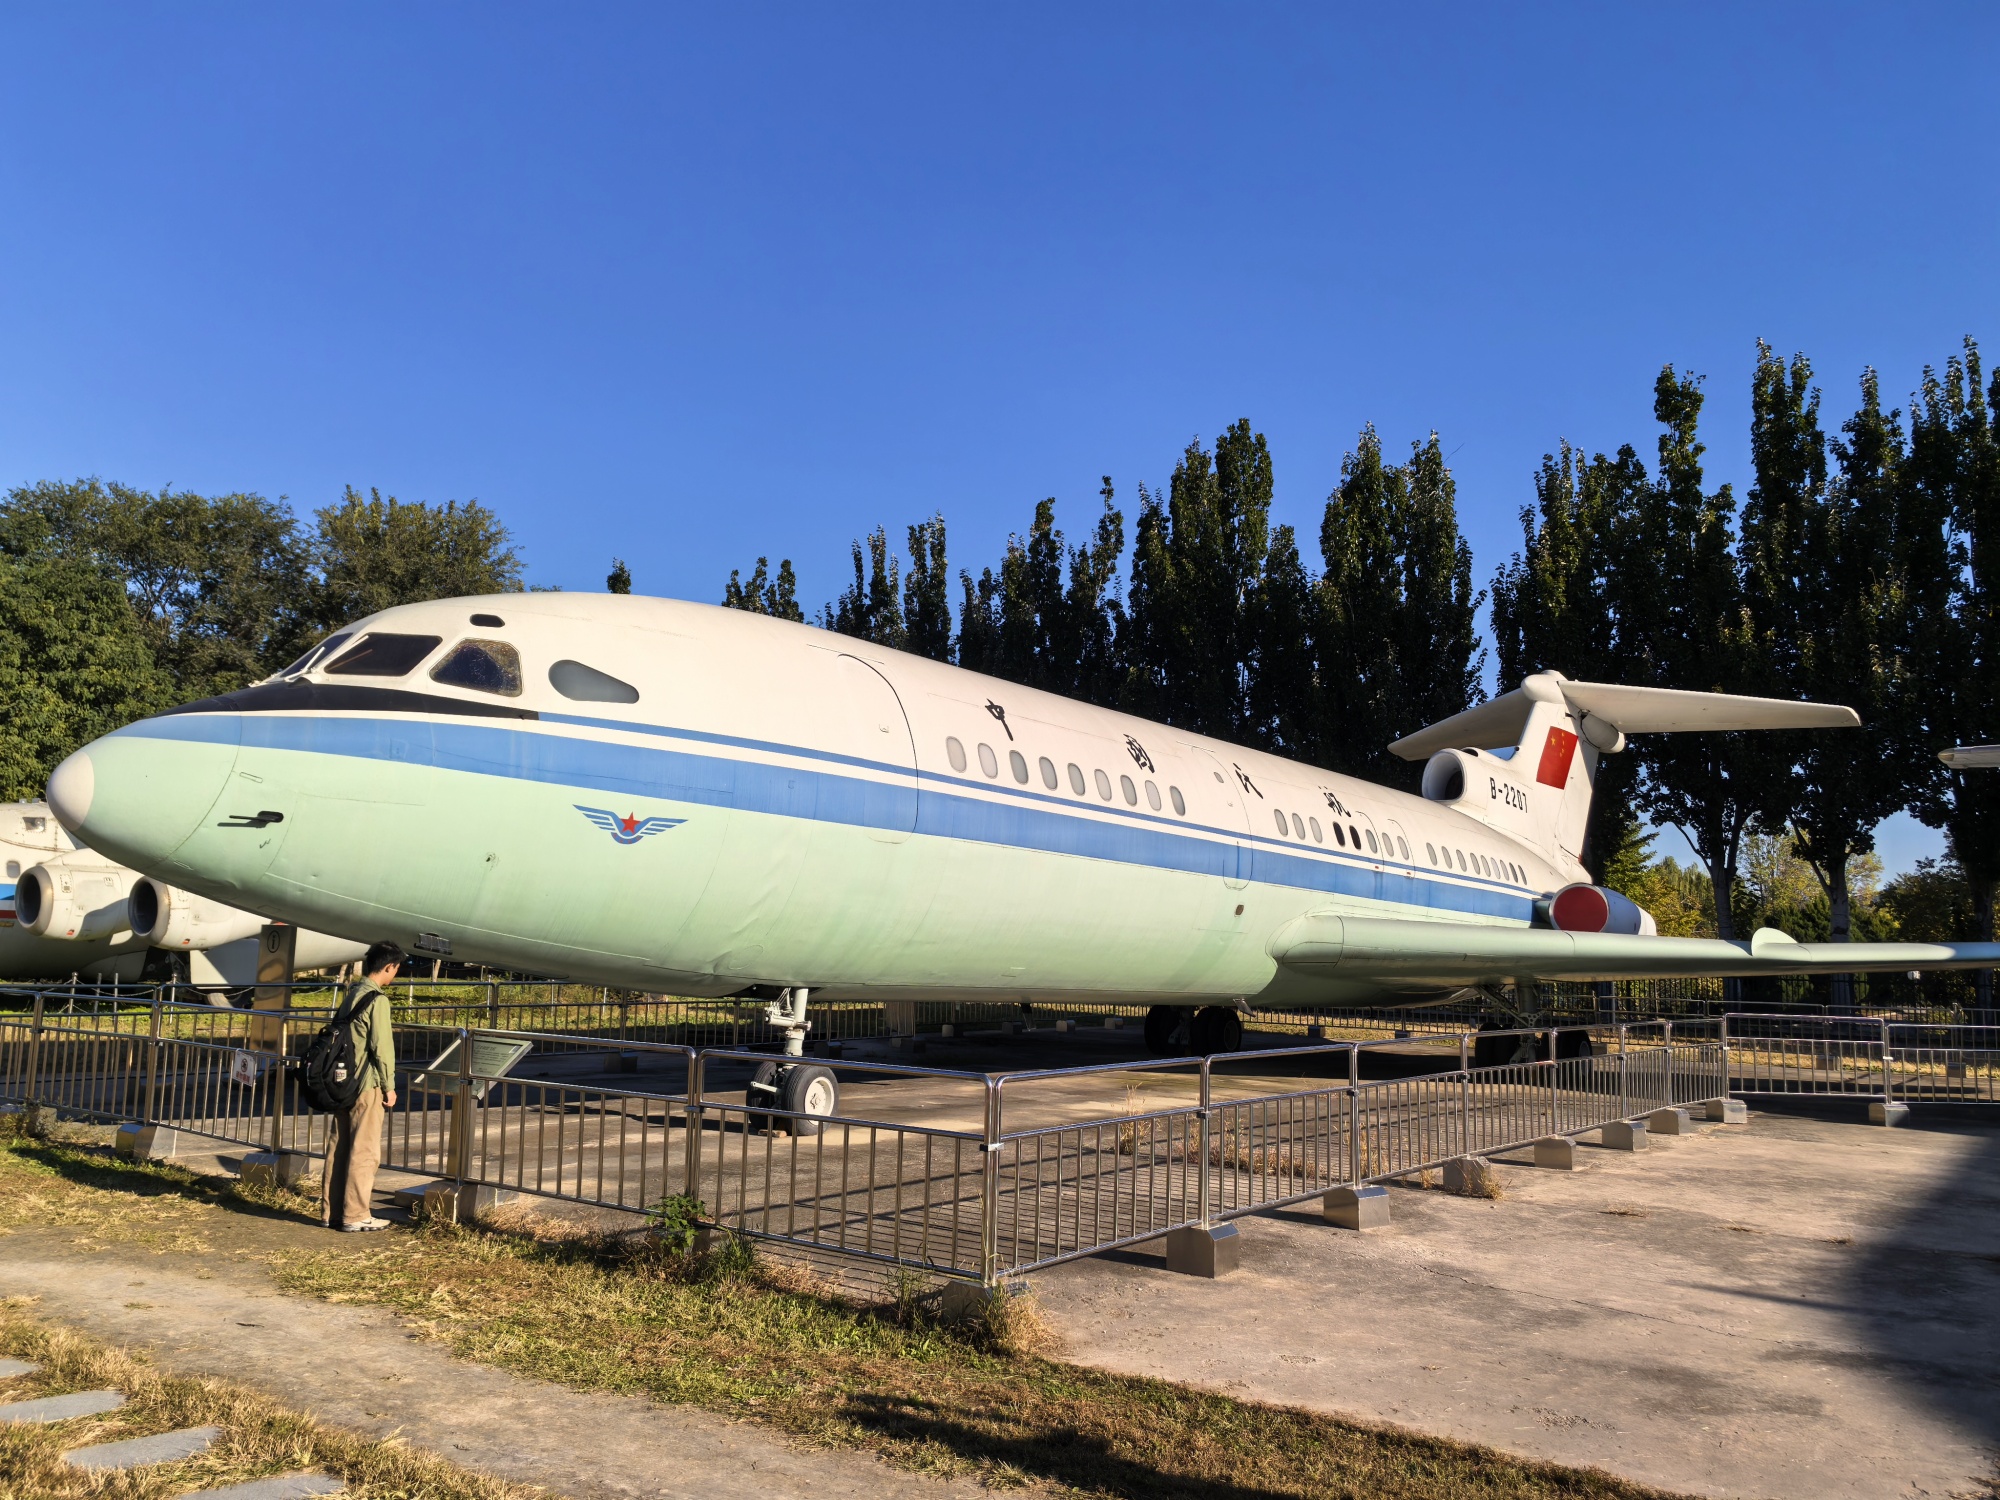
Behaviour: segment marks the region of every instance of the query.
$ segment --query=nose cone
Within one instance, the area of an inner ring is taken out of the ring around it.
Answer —
[[[73,833],[83,824],[89,812],[95,789],[95,772],[93,763],[87,750],[80,750],[71,754],[57,767],[48,784],[47,795],[52,810],[60,823]]]
[[[206,820],[232,774],[238,749],[238,720],[228,716],[173,715],[132,724],[92,743],[60,764],[50,780],[48,795],[52,811],[69,832],[90,849],[146,873],[155,873]]]

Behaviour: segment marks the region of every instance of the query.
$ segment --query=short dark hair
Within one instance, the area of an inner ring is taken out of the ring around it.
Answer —
[[[371,974],[392,966],[400,966],[407,961],[407,954],[401,946],[393,941],[385,940],[373,943],[367,950],[362,961],[362,973]]]

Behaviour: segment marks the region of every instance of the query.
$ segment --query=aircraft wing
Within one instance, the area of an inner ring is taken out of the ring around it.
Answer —
[[[1759,929],[1748,941],[1584,933],[1439,922],[1307,914],[1278,930],[1269,952],[1282,967],[1307,976],[1377,981],[1396,986],[1459,986],[1520,980],[1575,980],[1755,976],[2000,967],[2000,943],[1799,943],[1772,928]]]

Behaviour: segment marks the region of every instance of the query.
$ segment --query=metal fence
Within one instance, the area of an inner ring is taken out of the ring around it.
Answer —
[[[2000,1028],[1762,1014],[1593,1028],[1585,1055],[1563,1029],[1516,1033],[1533,1059],[1473,1067],[1479,1035],[1467,1032],[1436,1048],[1436,1072],[1369,1079],[1368,1054],[1393,1042],[1328,1042],[1262,1052],[993,1074],[850,1060],[828,1061],[843,1082],[838,1114],[816,1119],[776,1110],[747,1087],[773,1054],[734,1047],[430,1022],[398,1016],[399,1097],[385,1130],[385,1164],[426,1178],[638,1213],[680,1194],[699,1200],[706,1222],[737,1233],[981,1282],[1360,1186],[1734,1092],[1842,1093],[1907,1098],[1999,1100]],[[326,1121],[304,1110],[282,1058],[300,1052],[320,1016],[153,1004],[64,1011],[41,996],[32,1012],[0,1015],[0,1097],[84,1118],[144,1121],[254,1148],[323,1154]],[[567,1052],[558,1077],[534,1077],[495,1060]],[[585,1077],[576,1052],[598,1053],[605,1071]]]

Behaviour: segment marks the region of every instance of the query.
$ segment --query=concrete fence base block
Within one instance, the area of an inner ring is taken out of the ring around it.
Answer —
[[[1379,1184],[1360,1187],[1341,1187],[1333,1189],[1324,1195],[1322,1209],[1323,1217],[1330,1225],[1356,1231],[1371,1231],[1389,1228],[1391,1221],[1391,1206],[1387,1189]]]
[[[1693,1133],[1694,1129],[1689,1111],[1683,1108],[1664,1108],[1653,1112],[1647,1117],[1646,1126],[1651,1135],[1683,1135]]]
[[[639,1071],[639,1054],[632,1052],[618,1052],[605,1055],[604,1070],[610,1073],[635,1073]]]
[[[1172,1272],[1212,1279],[1227,1275],[1237,1268],[1240,1237],[1234,1224],[1223,1224],[1186,1227],[1170,1231],[1167,1237],[1167,1267]]]
[[[1570,1138],[1562,1136],[1549,1136],[1536,1141],[1533,1147],[1533,1163],[1536,1168],[1564,1171],[1576,1170],[1576,1142]]]
[[[467,1184],[461,1189],[456,1183],[441,1183],[431,1184],[422,1194],[422,1210],[424,1219],[447,1223],[470,1222],[482,1214],[501,1204],[517,1200],[520,1195],[514,1191],[482,1185]]]
[[[1055,1024],[1055,1030],[1059,1033],[1068,1033],[1075,1030],[1076,1024],[1073,1019],[1059,1019]]]
[[[1466,1156],[1445,1161],[1443,1169],[1443,1185],[1446,1192],[1464,1196],[1487,1198],[1499,1196],[1499,1186],[1496,1172],[1491,1163],[1484,1158],[1473,1156]]]
[[[170,1127],[136,1122],[128,1122],[118,1126],[114,1140],[114,1150],[118,1155],[134,1161],[155,1161],[169,1159],[177,1153],[177,1131]]]
[[[1871,1123],[1879,1125],[1890,1126],[1900,1125],[1906,1122],[1910,1112],[1908,1105],[1899,1101],[1878,1101],[1869,1105],[1869,1115]]]
[[[1649,1142],[1648,1126],[1643,1122],[1617,1121],[1602,1127],[1600,1134],[1602,1144],[1605,1148],[1622,1151],[1639,1151],[1647,1149]]]
[[[246,1185],[265,1188],[290,1187],[302,1180],[312,1167],[313,1159],[303,1152],[256,1152],[248,1154],[243,1160],[239,1179]]]
[[[988,1286],[969,1281],[952,1280],[945,1282],[938,1295],[939,1316],[946,1322],[959,1322],[983,1317],[991,1307],[1027,1293],[1027,1282],[1017,1282]]]
[[[1748,1105],[1743,1101],[1731,1098],[1721,1098],[1707,1101],[1707,1117],[1710,1122],[1734,1125],[1743,1125],[1748,1123]]]

